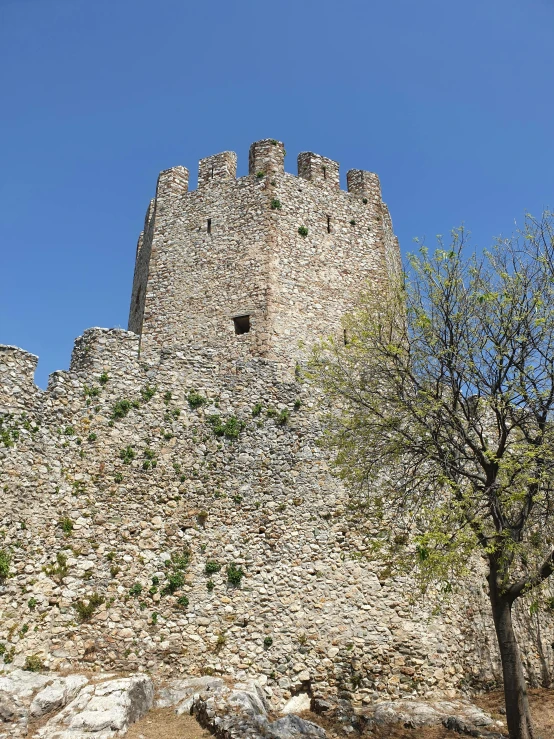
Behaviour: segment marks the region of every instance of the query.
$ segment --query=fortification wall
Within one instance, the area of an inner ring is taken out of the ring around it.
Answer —
[[[0,413],[21,412],[29,408],[35,408],[39,400],[41,393],[34,383],[34,375],[38,361],[38,357],[14,346],[0,345]]]
[[[498,661],[482,583],[471,584],[439,614],[434,614],[435,603],[415,594],[407,580],[393,578],[379,562],[364,558],[361,531],[349,525],[346,493],[329,472],[326,456],[318,446],[320,400],[308,386],[280,379],[279,364],[259,357],[221,364],[216,350],[208,348],[164,350],[156,365],[138,359],[138,337],[128,331],[92,329],[77,340],[69,372],[56,373],[33,407],[6,418],[4,429],[18,432],[0,446],[0,483],[3,495],[0,549],[12,553],[11,576],[0,584],[0,640],[5,658],[21,665],[27,655],[39,653],[52,668],[146,669],[167,674],[185,672],[261,675],[275,704],[302,687],[364,701],[378,695],[455,693],[471,684],[483,685],[499,678]],[[549,615],[541,611],[522,627],[529,674],[535,682],[554,666],[547,646],[553,639]],[[237,588],[227,582],[227,568],[232,564],[245,572]],[[28,382],[29,371],[25,361],[11,379],[19,387]],[[95,592],[103,599],[86,620],[83,608]],[[221,569],[206,574],[207,562],[217,562]]]
[[[359,291],[370,287],[380,294],[387,289],[392,271],[399,266],[399,251],[386,206],[382,202],[377,175],[354,169],[347,174],[348,192],[340,190],[338,163],[310,152],[298,156],[298,177],[284,172],[284,146],[274,139],[253,143],[249,157],[249,175],[236,180],[236,155],[228,151],[200,161],[198,190],[188,192],[188,173],[181,167],[161,173],[153,208],[149,208],[145,229],[139,240],[129,328],[141,333],[141,355],[153,362],[164,345],[207,346],[218,349],[222,355],[234,357],[260,356],[279,361],[281,368],[290,372],[305,354],[300,345],[309,347],[322,335],[341,332],[341,316],[354,306]],[[234,319],[248,315],[250,332],[237,334]]]
[[[68,372],[54,372],[44,393],[32,381],[38,358],[14,347],[0,347],[0,550],[11,557],[10,576],[0,581],[0,659],[22,665],[28,655],[40,654],[51,668],[144,669],[165,673],[190,672],[261,676],[275,705],[301,688],[367,702],[379,695],[432,694],[451,695],[470,686],[494,683],[501,674],[482,581],[469,582],[439,613],[434,597],[419,597],[408,579],[394,578],[382,563],[368,557],[366,537],[380,534],[370,523],[351,525],[346,490],[329,472],[327,455],[318,445],[322,399],[313,388],[298,381],[296,366],[317,337],[341,332],[341,318],[354,304],[359,290],[372,289],[378,300],[400,269],[398,246],[375,174],[355,169],[347,173],[348,192],[340,191],[338,163],[309,152],[298,156],[298,177],[285,173],[283,144],[267,139],[250,147],[248,176],[236,180],[236,156],[229,151],[200,161],[198,190],[188,192],[188,171],[181,166],[162,172],[138,243],[129,324],[133,331],[90,329],[77,339]],[[518,619],[530,682],[547,681],[553,670],[551,614],[518,605]]]

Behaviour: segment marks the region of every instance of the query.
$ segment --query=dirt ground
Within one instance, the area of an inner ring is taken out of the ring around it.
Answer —
[[[176,716],[174,708],[165,708],[161,709],[154,709],[141,719],[130,727],[125,739],[206,739],[212,735],[200,726],[194,717],[188,715]]]
[[[552,739],[554,736],[554,689],[530,689],[529,694],[532,716],[536,732],[540,739]],[[505,719],[504,708],[504,697],[502,691],[496,691],[475,697],[474,702],[496,719]]]
[[[188,715],[176,716],[172,708],[153,710],[129,729],[125,739],[207,739],[212,735],[200,727],[194,718]],[[554,689],[552,690],[530,690],[530,701],[538,739],[548,739],[554,738]],[[438,727],[414,729],[389,726],[363,734],[369,739],[460,739],[460,734]],[[504,701],[502,692],[492,692],[474,698],[474,702],[497,719],[504,719]],[[356,737],[357,733],[348,735],[337,725],[311,713],[302,713],[303,717],[326,728],[329,739],[343,739],[347,736]]]

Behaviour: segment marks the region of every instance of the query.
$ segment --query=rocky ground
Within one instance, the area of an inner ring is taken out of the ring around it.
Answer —
[[[304,693],[296,694],[276,711],[269,703],[264,685],[252,680],[238,682],[227,678],[210,676],[175,678],[154,685],[150,676],[140,673],[128,675],[101,673],[63,675],[10,668],[0,676],[0,739],[111,739],[126,736],[130,739],[201,739],[213,734],[220,739],[337,739],[347,736],[363,736],[381,739],[441,739],[463,735],[491,739],[501,739],[505,732],[501,695],[493,694],[482,697],[479,705],[461,699],[420,701],[411,699],[381,701],[356,709],[345,700],[328,700]],[[552,736],[554,704],[549,691],[532,695],[537,715],[537,725],[544,738]]]

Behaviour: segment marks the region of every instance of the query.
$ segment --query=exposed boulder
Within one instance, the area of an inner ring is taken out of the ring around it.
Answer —
[[[312,722],[303,719],[293,714],[290,714],[269,724],[266,736],[271,739],[295,739],[298,737],[305,737],[311,739],[323,739],[327,736],[325,730],[321,727]]]
[[[97,739],[109,739],[116,736],[123,736],[129,726],[148,712],[153,705],[153,682],[145,675],[136,675],[131,677],[111,680],[95,685],[88,685],[82,689],[75,699],[49,721],[36,734],[37,739]]]

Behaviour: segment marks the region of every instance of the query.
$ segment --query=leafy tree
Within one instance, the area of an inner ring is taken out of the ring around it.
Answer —
[[[466,234],[462,228],[454,231],[448,247],[439,236],[438,248],[432,254],[424,247],[410,258],[402,285],[394,286],[387,298],[367,294],[344,324],[346,341],[330,339],[315,348],[310,376],[328,394],[332,409],[328,416],[326,442],[335,452],[336,469],[349,486],[362,521],[380,521],[379,538],[367,543],[393,561],[408,563],[425,584],[442,584],[447,590],[485,569],[491,608],[502,663],[507,721],[511,739],[530,739],[534,737],[521,658],[512,621],[512,606],[525,595],[537,599],[554,569],[554,216],[547,211],[539,220],[527,217],[523,229],[482,255],[465,256]],[[479,568],[479,553],[488,566]]]

